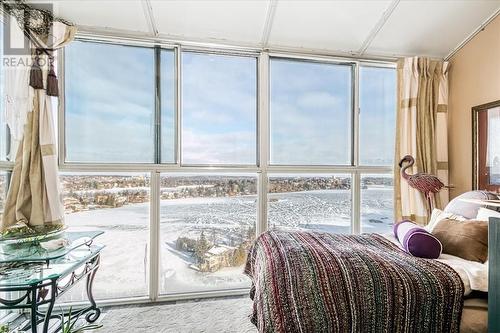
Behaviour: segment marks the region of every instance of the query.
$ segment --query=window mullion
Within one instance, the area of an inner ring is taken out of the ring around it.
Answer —
[[[161,164],[161,101],[161,49],[158,45],[155,48],[155,64],[154,62],[155,70],[155,105],[154,128],[154,151],[155,153],[154,160],[156,164]]]
[[[175,48],[175,136],[176,140],[175,145],[175,161],[178,166],[182,165],[181,164],[182,158],[182,137],[181,133],[182,115],[182,110],[181,112],[182,104],[182,93],[181,89],[182,84],[181,53],[182,51],[180,46]]]
[[[351,208],[352,215],[351,230],[353,234],[359,234],[361,231],[361,219],[360,221],[361,215],[361,183],[360,179],[361,179],[359,171],[355,171],[351,176],[351,184],[352,206],[352,210]]]
[[[352,162],[353,166],[358,167],[359,165],[359,129],[359,115],[360,111],[359,104],[359,62],[357,62],[353,65],[352,96],[353,94],[352,105],[352,139]]]
[[[258,182],[258,221],[256,230],[257,235],[267,230],[268,228],[268,201],[267,197],[268,187],[268,177],[267,170],[269,163],[269,151],[270,147],[269,142],[269,57],[267,52],[262,52],[259,58],[258,65],[258,128],[258,148],[258,165],[260,172]]]
[[[159,253],[160,245],[160,220],[160,173],[154,170],[150,175],[150,217],[149,240],[149,298],[153,301],[157,299],[159,295],[159,274],[160,252]]]
[[[257,236],[264,232],[268,229],[268,201],[267,197],[268,189],[268,175],[266,171],[262,171],[264,172],[259,172],[258,177],[258,189],[257,187],[258,195],[258,215],[256,231]]]
[[[352,233],[357,234],[361,232],[361,189],[360,173],[358,169],[359,165],[359,145],[360,141],[359,138],[360,134],[359,129],[359,114],[360,110],[359,105],[359,62],[356,62],[353,66],[353,85],[352,92],[353,96],[352,105],[352,110],[353,114],[352,123],[353,138],[352,143],[352,158],[353,166],[357,169],[352,175],[351,185],[352,201],[352,219],[351,223]]]

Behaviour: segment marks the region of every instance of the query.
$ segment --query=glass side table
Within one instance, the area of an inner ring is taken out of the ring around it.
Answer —
[[[72,313],[73,317],[86,314],[85,319],[90,323],[95,322],[100,315],[100,311],[95,302],[92,292],[94,278],[100,263],[100,253],[104,246],[93,244],[93,240],[104,232],[99,231],[79,232],[71,232],[67,231],[61,236],[69,241],[69,245],[54,251],[46,251],[38,243],[22,244],[0,245],[0,291],[2,295],[0,299],[0,310],[15,309],[30,309],[30,319],[32,333],[37,333],[38,325],[43,324],[43,333],[47,333],[50,319],[60,319],[59,315],[52,314],[56,299],[70,289],[74,285],[86,277],[86,290],[90,305],[87,307]],[[43,310],[39,307],[46,305]]]

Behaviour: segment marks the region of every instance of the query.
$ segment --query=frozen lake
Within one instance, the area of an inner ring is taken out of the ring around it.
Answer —
[[[248,287],[250,281],[242,273],[242,267],[226,267],[213,272],[201,272],[191,268],[195,261],[191,253],[177,250],[175,244],[179,237],[199,237],[201,230],[218,244],[236,246],[246,239],[249,231],[253,232],[257,218],[257,196],[249,196],[214,198],[191,198],[162,200],[160,208],[160,285],[161,293],[175,293]],[[107,246],[102,255],[102,264],[95,281],[95,294],[98,299],[108,298],[142,296],[147,295],[147,287],[149,224],[149,203],[132,204],[117,208],[91,210],[68,214],[66,221],[71,228],[96,229],[106,231],[97,241]],[[350,190],[320,190],[314,191],[269,194],[269,223],[270,227],[344,233],[350,232],[351,194]],[[388,232],[392,225],[392,187],[375,187],[362,190],[362,232]],[[83,289],[74,289],[66,299],[78,300],[85,298]]]

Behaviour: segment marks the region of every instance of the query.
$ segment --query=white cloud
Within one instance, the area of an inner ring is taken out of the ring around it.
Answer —
[[[185,130],[182,137],[183,149],[183,162],[186,164],[243,164],[256,165],[256,138],[254,132],[236,132],[216,134],[201,133],[195,133],[189,130]]]
[[[297,105],[302,108],[305,108],[309,110],[315,110],[319,109],[331,111],[337,108],[341,107],[341,102],[339,98],[330,93],[322,91],[308,91],[300,95],[297,99]]]
[[[110,123],[107,119],[97,118],[91,118],[79,115],[69,115],[66,120],[68,125],[67,135],[67,156],[72,161],[101,162],[152,162],[153,158],[153,134],[151,129],[146,125],[131,121],[124,120],[114,123]]]

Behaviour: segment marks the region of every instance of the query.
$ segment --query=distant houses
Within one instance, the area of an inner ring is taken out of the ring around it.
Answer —
[[[228,267],[233,266],[232,263],[236,248],[224,245],[220,245],[211,247],[199,260],[198,265],[200,271],[205,272],[214,272],[224,267]]]
[[[100,208],[114,208],[129,204],[149,202],[149,181],[148,177],[130,176],[112,176],[72,175],[70,176],[62,176],[61,180],[64,188],[64,199],[65,211],[69,213]],[[190,198],[217,198],[256,195],[257,191],[257,183],[255,177],[229,177],[216,176],[212,177],[161,177],[160,200],[166,200]],[[300,192],[318,190],[341,190],[350,189],[351,177],[312,177],[274,177],[269,183],[269,193],[279,193]],[[386,177],[363,177],[363,188],[373,185],[392,185],[392,178]],[[0,178],[0,185],[6,180]]]
[[[203,231],[198,238],[183,237],[179,237],[176,242],[176,249],[182,251],[191,253],[195,257],[196,263],[189,266],[193,269],[203,272],[214,272],[226,267],[234,267],[243,265],[246,259],[247,250],[251,243],[254,237],[250,237],[249,239],[241,239],[239,245],[233,246],[222,244],[215,244],[207,240]],[[255,232],[252,228],[250,232]]]

